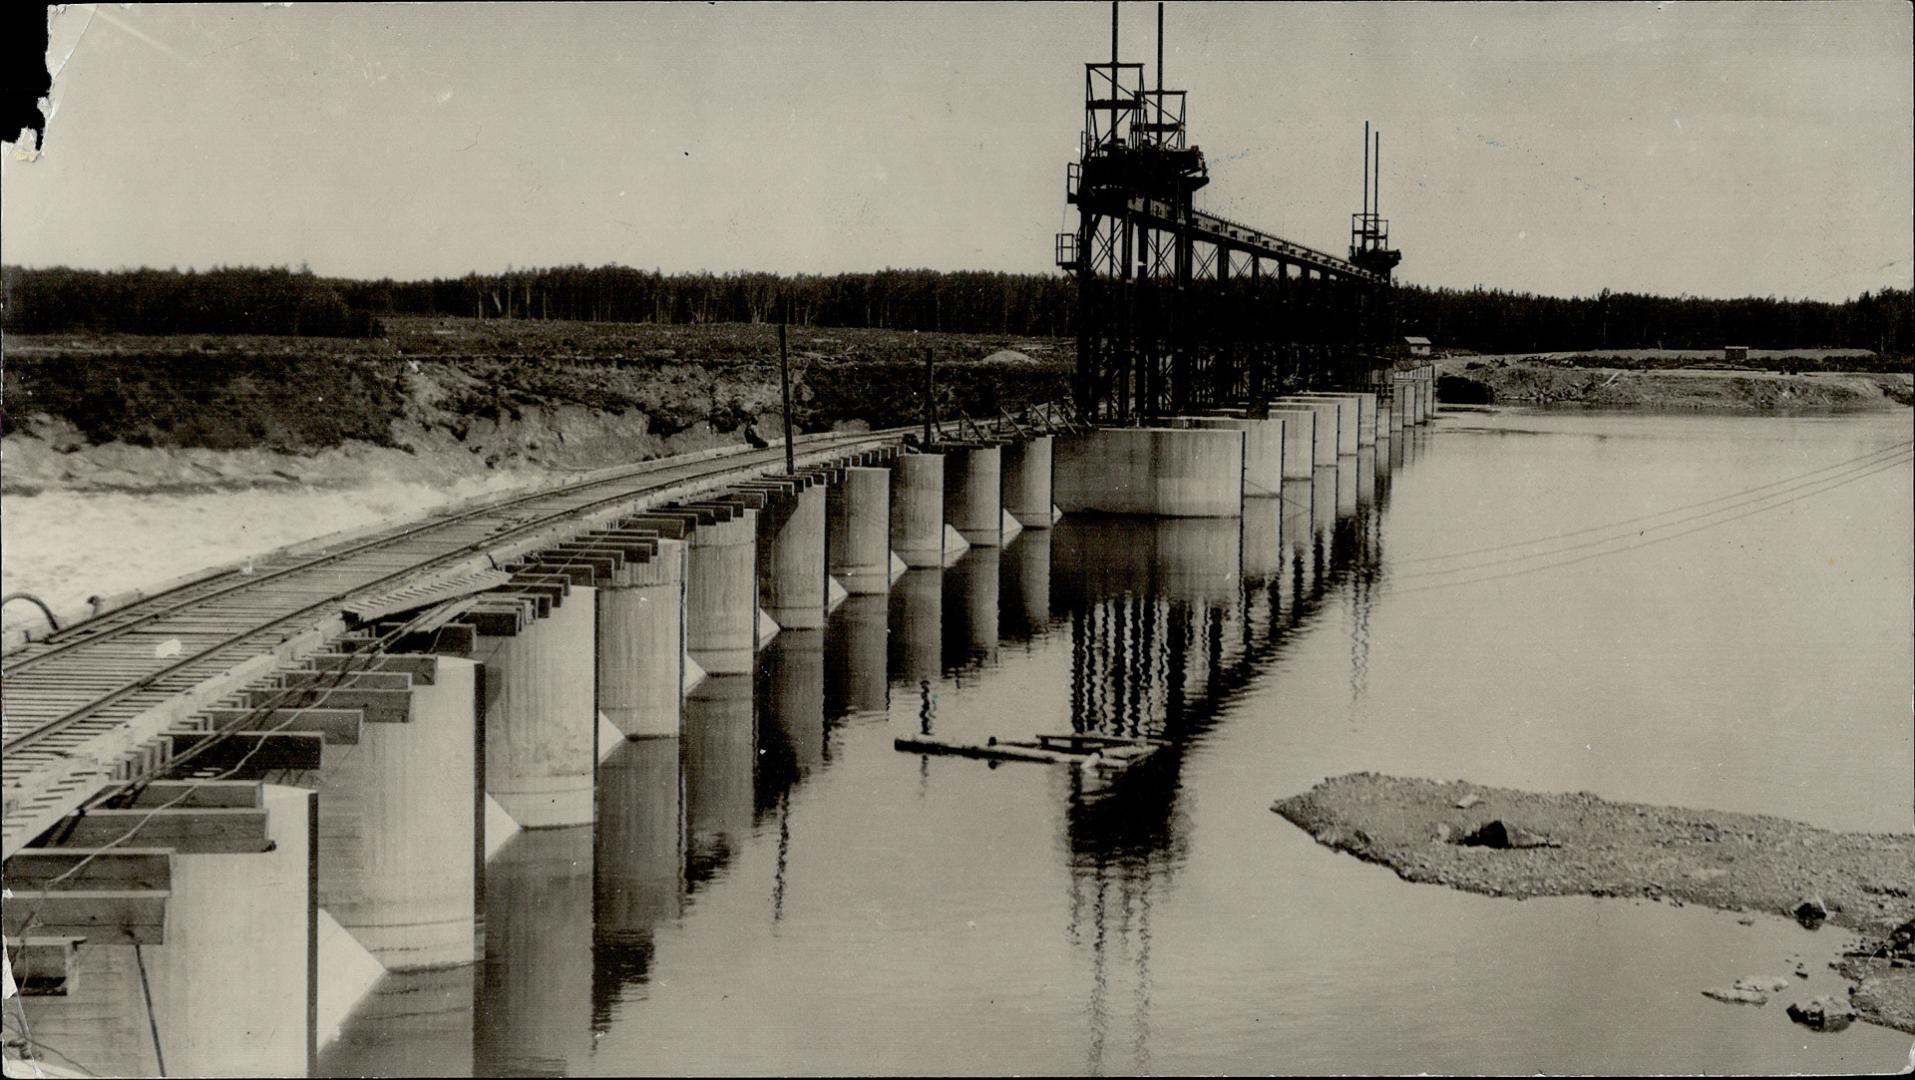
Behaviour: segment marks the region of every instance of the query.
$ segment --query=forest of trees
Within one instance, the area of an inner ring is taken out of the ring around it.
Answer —
[[[146,269],[104,272],[58,268],[35,270],[4,268],[4,329],[10,333],[42,333],[84,330],[138,334],[255,334],[330,337],[369,337],[381,333],[375,314],[362,305],[349,304],[338,285],[305,272],[279,268],[223,268],[197,273]]]
[[[793,324],[954,332],[1069,336],[1074,333],[1075,284],[1064,275],[897,270],[829,275],[667,274],[618,266],[571,266],[419,281],[331,279],[285,268],[99,272],[61,268],[4,270],[4,328],[7,332],[240,333],[366,337],[382,334],[381,317],[396,315],[669,323],[772,322],[785,302]],[[1397,290],[1398,333],[1427,335],[1439,346],[1490,352],[1722,347],[1868,349],[1893,358],[1915,354],[1915,293],[1885,288],[1841,303],[1771,298],[1714,299],[1604,292],[1594,297],[1562,298],[1490,289],[1454,289],[1407,285]]]
[[[1404,332],[1425,335],[1440,347],[1462,347],[1481,352],[1579,351],[1636,348],[1719,348],[1730,343],[1770,349],[1811,348],[1869,349],[1885,357],[1907,357],[1915,352],[1915,295],[1906,289],[1883,289],[1840,303],[1770,298],[1719,299],[1604,292],[1594,297],[1560,298],[1482,289],[1462,290],[1413,286],[1399,289],[1399,319]]]

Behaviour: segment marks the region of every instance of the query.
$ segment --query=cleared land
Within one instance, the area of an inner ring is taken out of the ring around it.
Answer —
[[[421,472],[391,454],[441,459],[431,476],[501,468],[576,469],[735,442],[748,421],[768,436],[781,431],[776,326],[761,324],[670,325],[415,318],[396,318],[383,340],[238,336],[53,335],[9,338],[4,393],[7,424],[5,490],[12,493],[57,489],[134,490],[344,481],[365,470],[368,451],[395,474]],[[1062,340],[794,326],[789,333],[795,423],[801,431],[910,423],[920,417],[925,350],[937,359],[940,415],[987,418],[1066,395],[1072,346]]]
[[[1837,968],[1856,981],[1850,999],[1864,1020],[1915,1033],[1915,903],[1910,897],[1915,835],[1834,832],[1775,817],[1607,801],[1589,793],[1542,794],[1470,784],[1357,773],[1325,780],[1310,791],[1277,801],[1271,808],[1327,846],[1388,867],[1407,881],[1439,884],[1480,894],[1519,898],[1558,895],[1637,897],[1817,921],[1813,911],[1797,916],[1804,901],[1818,902],[1827,922],[1861,932],[1867,941]],[[1496,822],[1507,844],[1484,843],[1481,831]]]
[[[1449,379],[1445,400],[1489,404],[1554,404],[1726,412],[1865,411],[1915,403],[1908,360],[1888,360],[1855,350],[1752,350],[1746,363],[1724,363],[1721,351],[1637,349],[1584,353],[1551,353],[1451,357],[1438,363],[1440,372]]]

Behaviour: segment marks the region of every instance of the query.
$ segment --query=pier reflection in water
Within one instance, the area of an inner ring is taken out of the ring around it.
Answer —
[[[1652,934],[1664,945],[1637,962],[1658,985],[1677,985],[1737,933],[1802,951],[1790,927],[1716,930],[1707,913],[1601,906],[1602,935],[1583,932],[1591,913],[1564,903],[1512,905],[1407,884],[1318,847],[1268,814],[1268,800],[1332,771],[1336,745],[1422,744],[1403,709],[1376,716],[1377,690],[1403,700],[1405,629],[1387,634],[1386,520],[1399,496],[1426,527],[1444,520],[1419,486],[1424,467],[1455,468],[1411,430],[1251,505],[1242,520],[1069,519],[941,568],[908,571],[887,595],[848,598],[822,631],[781,633],[760,654],[755,675],[710,679],[687,700],[683,738],[622,745],[601,766],[597,830],[517,837],[487,869],[487,963],[473,972],[384,982],[321,1063],[334,1074],[429,1072],[1103,1072],[1555,1067],[1684,1070],[1701,1061],[1742,1068],[1788,1049],[1790,1066],[1841,1064],[1878,1031],[1796,1046],[1769,1025],[1668,1000],[1636,1021],[1705,1031],[1702,1050],[1621,1051],[1569,1029],[1545,1056],[1502,1030],[1553,1031],[1576,1011],[1533,980],[1535,950],[1547,947],[1585,982],[1614,962],[1616,932]],[[1151,762],[1108,784],[1071,769],[924,758],[893,751],[892,736],[917,730],[966,739],[1066,730],[1153,735],[1173,742]],[[1425,1022],[1416,1002],[1462,997]],[[1478,542],[1463,534],[1435,546],[1452,551]]]
[[[847,721],[883,717],[889,708],[889,687],[886,675],[889,607],[888,597],[881,594],[849,595],[826,625],[824,651],[829,660],[825,668],[825,711],[828,718]]]
[[[520,832],[487,863],[485,887],[485,956],[480,968],[474,1038],[476,1071],[481,1075],[558,1075],[585,1072],[594,1047],[594,829],[581,826]]]
[[[475,1003],[480,969],[474,965],[429,971],[384,976],[360,1004],[339,1036],[320,1053],[316,1070],[323,1076],[474,1076]]]

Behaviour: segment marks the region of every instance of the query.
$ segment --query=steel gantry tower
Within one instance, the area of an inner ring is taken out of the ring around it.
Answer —
[[[1391,274],[1401,255],[1388,247],[1387,227],[1373,203],[1369,128],[1365,125],[1364,210],[1353,216],[1351,255],[1346,260],[1194,208],[1194,195],[1210,181],[1202,151],[1188,140],[1186,91],[1163,87],[1163,6],[1158,4],[1158,52],[1154,87],[1147,85],[1145,65],[1121,61],[1117,4],[1112,5],[1110,60],[1085,63],[1084,123],[1078,160],[1067,168],[1066,196],[1079,212],[1078,228],[1056,238],[1056,261],[1078,284],[1076,404],[1086,422],[1124,423],[1254,399],[1290,387],[1360,384],[1381,362],[1392,321]]]

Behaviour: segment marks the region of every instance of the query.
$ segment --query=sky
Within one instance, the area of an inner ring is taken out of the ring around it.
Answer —
[[[689,271],[835,272],[900,267],[1052,272],[1053,234],[1073,227],[1063,183],[1082,126],[1083,62],[1109,59],[1108,3],[70,5],[51,16],[52,115],[41,155],[13,146],[0,156],[0,258],[11,265],[103,268],[303,264],[324,275],[411,278],[578,262]],[[1404,256],[1399,281],[1580,296],[1602,291],[1839,298],[1912,280],[1915,243],[1915,107],[1910,4],[1895,0],[1838,3],[1171,3],[1166,7],[1165,86],[1190,91],[1190,135],[1210,163],[1200,207],[1338,253],[1361,198],[1363,121],[1382,132],[1381,209]],[[1155,65],[1155,6],[1121,4],[1123,58]]]

